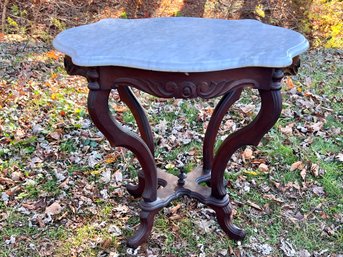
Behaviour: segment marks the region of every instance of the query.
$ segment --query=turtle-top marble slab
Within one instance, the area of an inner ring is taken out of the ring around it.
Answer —
[[[98,22],[65,30],[58,35],[53,42],[54,47],[72,58],[73,63],[80,66],[119,66],[166,72],[203,72],[255,66],[264,67],[286,67],[292,64],[292,58],[306,51],[310,45],[303,35],[291,30],[264,24],[255,20],[229,20],[181,17],[171,17],[169,18],[130,19],[105,19]]]

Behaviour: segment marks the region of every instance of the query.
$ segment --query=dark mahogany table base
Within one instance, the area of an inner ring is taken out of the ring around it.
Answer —
[[[128,246],[135,248],[146,241],[152,229],[154,218],[158,211],[169,204],[173,200],[184,195],[194,198],[212,208],[216,213],[217,219],[219,224],[229,237],[235,240],[242,240],[245,236],[244,231],[231,224],[232,212],[228,195],[225,188],[224,173],[228,162],[235,151],[242,146],[251,145],[257,145],[262,138],[276,122],[281,112],[281,80],[284,74],[282,69],[255,67],[243,68],[212,72],[192,73],[158,72],[130,68],[106,66],[102,67],[81,67],[73,64],[69,56],[65,56],[65,66],[69,75],[80,75],[86,77],[89,83],[88,109],[91,117],[96,126],[105,136],[113,147],[119,146],[125,147],[133,152],[141,164],[142,169],[139,173],[138,185],[127,185],[128,192],[135,197],[142,197],[140,218],[141,222],[136,234],[127,241]],[[182,173],[177,177],[157,169],[154,159],[154,150],[153,135],[148,120],[142,107],[133,94],[130,87],[134,87],[157,97],[170,98],[182,98],[186,99],[199,97],[206,99],[223,96],[214,111],[205,134],[203,146],[203,166],[198,167],[186,176]],[[214,147],[219,127],[224,116],[232,104],[238,100],[242,91],[246,87],[251,87],[258,90],[261,98],[261,108],[258,114],[250,124],[228,136],[215,154]],[[112,88],[118,90],[120,98],[129,108],[135,117],[141,137],[119,124],[112,116],[109,110],[108,101]],[[207,182],[208,186],[201,186],[201,182]],[[296,65],[292,65],[292,71],[296,70]]]

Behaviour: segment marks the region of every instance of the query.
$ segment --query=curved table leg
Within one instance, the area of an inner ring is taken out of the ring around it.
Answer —
[[[215,157],[211,174],[211,193],[213,198],[222,199],[227,193],[224,184],[224,172],[228,162],[234,152],[239,148],[246,145],[257,145],[265,133],[267,133],[277,120],[281,111],[281,96],[280,91],[265,91],[259,90],[261,97],[262,105],[259,113],[252,123],[232,134],[222,143]],[[245,236],[244,231],[231,223],[231,209],[228,205],[224,207],[212,207],[216,212],[218,222],[222,228],[230,238],[237,240],[242,240]]]
[[[135,96],[130,88],[126,86],[119,86],[117,88],[120,98],[129,108],[135,118],[137,124],[142,138],[149,148],[153,156],[154,154],[154,149],[153,136],[149,122],[143,109],[141,105]],[[144,179],[144,175],[140,172],[138,176],[138,185],[127,184],[127,189],[130,194],[135,197],[140,197],[144,190],[145,184]]]
[[[226,190],[223,183],[225,168],[233,153],[240,147],[248,145],[257,145],[264,135],[266,133],[270,130],[277,120],[281,112],[281,94],[279,90],[273,90],[269,91],[259,90],[261,98],[261,109],[257,116],[250,124],[227,137],[219,148],[214,160],[211,179],[212,191],[212,196],[221,199],[226,195]]]
[[[224,173],[228,162],[235,151],[242,146],[251,145],[257,145],[264,135],[266,133],[271,129],[280,116],[282,107],[282,102],[280,88],[281,88],[280,84],[283,74],[281,70],[275,69],[270,90],[258,90],[261,98],[261,108],[258,114],[250,124],[228,136],[224,141],[218,150],[214,158],[211,176],[211,196],[217,199],[223,199],[227,194],[224,184]],[[244,231],[235,226],[231,222],[231,209],[229,204],[225,206],[211,206],[216,212],[218,222],[222,228],[232,239],[241,240],[243,239],[245,235]]]
[[[104,135],[108,140],[112,146],[121,146],[129,149],[134,153],[141,165],[144,176],[144,189],[140,188],[142,191],[142,196],[145,201],[152,202],[157,199],[157,172],[154,160],[150,150],[144,141],[134,133],[120,125],[112,116],[109,110],[108,102],[110,90],[90,90],[88,98],[88,108],[90,116],[97,127]]]
[[[231,239],[240,241],[244,239],[246,235],[244,231],[233,224],[231,223],[232,217],[232,211],[230,205],[228,205],[224,207],[210,206],[215,210],[216,214],[217,220],[219,224],[223,230]]]
[[[203,169],[205,173],[209,173],[212,169],[214,154],[214,147],[219,128],[223,118],[227,112],[230,107],[239,99],[243,88],[236,88],[229,92],[221,98],[214,111],[209,122],[205,135],[204,139],[203,148]]]
[[[118,86],[118,88],[117,89],[121,100],[128,106],[134,117],[136,121],[142,138],[145,142],[149,148],[153,156],[154,154],[154,149],[153,136],[150,125],[142,106],[141,105],[133,93],[131,89],[127,86]]]
[[[134,197],[137,198],[142,196],[145,186],[144,174],[141,172],[139,172],[138,175],[138,183],[136,185],[132,184],[127,184],[126,187],[127,191]]]
[[[155,215],[157,214],[160,209],[161,208],[150,211],[146,211],[142,210],[140,214],[140,223],[139,227],[134,236],[128,239],[127,244],[128,246],[132,248],[136,248],[140,245],[146,241],[151,232],[153,226],[154,220]]]

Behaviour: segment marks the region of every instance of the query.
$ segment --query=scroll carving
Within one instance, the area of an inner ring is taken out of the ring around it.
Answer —
[[[200,97],[201,98],[208,99],[219,96],[223,95],[235,87],[243,85],[258,88],[259,86],[258,82],[254,80],[250,79],[234,80],[225,80],[217,82],[215,81],[203,81],[199,82],[185,81],[177,82],[173,81],[169,81],[165,83],[151,80],[147,80],[127,78],[119,78],[114,81],[114,85],[129,85],[135,87],[148,93],[158,97],[169,98],[181,98],[188,99]]]
[[[89,84],[88,85],[89,89],[94,90],[99,90],[100,86],[98,82],[99,78],[99,74],[97,68],[93,67],[82,67],[74,64],[72,61],[71,57],[67,56],[65,56],[64,61],[64,65],[66,70],[69,75],[79,75],[84,77],[88,80]]]

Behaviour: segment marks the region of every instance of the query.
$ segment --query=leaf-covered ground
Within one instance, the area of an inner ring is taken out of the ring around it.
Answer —
[[[124,184],[135,181],[140,166],[133,155],[125,149],[112,149],[90,120],[86,109],[87,87],[84,78],[67,76],[63,67],[63,56],[51,50],[51,46],[28,38],[12,35],[0,40],[0,256],[212,256],[342,256],[343,252],[342,133],[342,73],[342,52],[338,50],[312,50],[302,57],[302,69],[297,76],[285,78],[283,85],[283,111],[280,119],[257,148],[249,147],[237,151],[228,165],[226,176],[229,181],[227,188],[235,209],[234,216],[235,222],[246,229],[248,234],[245,241],[238,243],[229,240],[217,224],[212,210],[188,198],[184,198],[174,202],[156,217],[154,229],[148,243],[135,250],[126,247],[125,240],[138,226],[139,202],[128,195]],[[156,147],[155,157],[158,166],[172,173],[177,173],[177,166],[181,160],[189,171],[201,163],[202,141],[209,118],[218,100],[166,100],[135,92],[146,109],[154,132]],[[259,100],[255,92],[247,90],[241,100],[235,104],[224,120],[218,138],[218,144],[229,134],[251,121],[259,109]],[[111,107],[114,114],[120,121],[136,131],[136,126],[132,115],[114,92]]]

